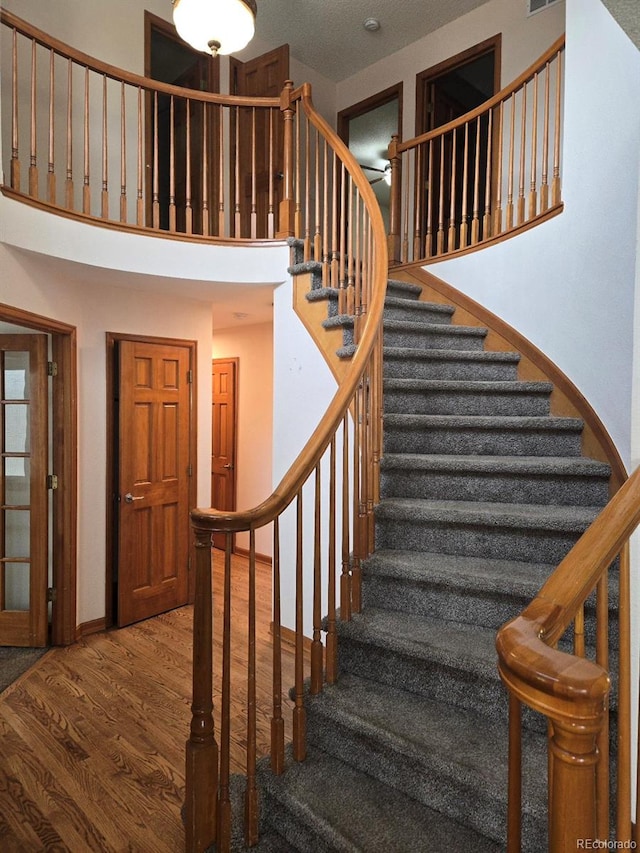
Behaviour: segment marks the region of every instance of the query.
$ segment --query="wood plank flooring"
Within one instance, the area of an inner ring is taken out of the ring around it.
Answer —
[[[180,812],[184,796],[184,748],[190,725],[192,607],[185,607],[123,629],[93,635],[68,648],[53,649],[0,696],[0,850],[4,853],[33,853],[37,851],[175,853],[185,848]],[[246,676],[244,664],[246,619],[246,559],[234,556],[232,566],[234,644],[231,771],[242,772],[245,760],[244,703]],[[271,690],[271,650],[269,638],[271,588],[270,567],[257,565],[258,679],[258,754],[266,754],[269,745]],[[214,566],[215,633],[218,637],[221,626],[221,554],[217,551]],[[293,649],[283,648],[283,686],[286,694],[294,679]],[[290,736],[290,713],[286,712],[287,740]]]

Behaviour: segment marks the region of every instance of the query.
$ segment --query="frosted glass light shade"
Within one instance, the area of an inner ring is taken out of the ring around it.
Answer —
[[[224,55],[236,52],[244,48],[253,37],[255,30],[255,19],[256,9],[254,0],[173,0],[173,18],[176,29],[181,38],[198,51]]]

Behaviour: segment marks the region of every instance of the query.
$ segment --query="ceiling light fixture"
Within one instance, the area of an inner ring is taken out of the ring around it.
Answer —
[[[180,37],[196,50],[211,53],[214,57],[219,54],[225,55],[242,50],[253,37],[255,30],[255,19],[257,11],[255,0],[172,0],[174,24]]]
[[[376,19],[372,17],[368,17],[363,23],[364,28],[370,32],[377,32],[380,28],[380,22]]]

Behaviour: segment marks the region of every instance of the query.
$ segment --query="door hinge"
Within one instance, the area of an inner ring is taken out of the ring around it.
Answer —
[[[192,464],[188,464],[187,469],[187,475],[188,477],[192,477],[193,475],[193,468]]]
[[[57,362],[53,361],[49,361],[47,364],[47,375],[53,377],[58,376],[58,367]]]
[[[47,602],[55,603],[57,599],[57,591],[55,587],[49,587],[47,590]]]
[[[58,488],[58,478],[56,474],[47,475],[47,489],[54,490]]]
[[[192,564],[192,560],[190,555],[187,560],[187,570],[189,574],[191,572]]]
[[[193,381],[193,370],[188,368],[187,373],[187,383],[192,385]]]

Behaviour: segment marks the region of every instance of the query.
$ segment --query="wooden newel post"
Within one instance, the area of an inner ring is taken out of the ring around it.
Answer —
[[[398,135],[394,134],[388,149],[388,154],[391,170],[389,231],[388,238],[388,252],[389,264],[399,263],[401,259],[400,255],[401,245],[401,157],[398,152]]]
[[[194,603],[192,717],[189,738],[186,745],[186,773],[185,820],[186,850],[190,853],[201,853],[216,841],[216,817],[218,782],[218,746],[214,737],[212,668],[213,664],[212,643],[212,596],[211,533],[203,531],[196,531],[195,598]]]
[[[597,837],[596,775],[598,759],[597,736],[604,723],[604,712],[597,718],[584,721],[553,720],[553,733],[549,745],[552,754],[549,805],[549,853],[562,853],[579,848],[579,840],[595,841]]]
[[[295,111],[292,99],[293,81],[287,80],[280,96],[280,108],[283,113],[284,122],[283,135],[283,194],[279,206],[279,227],[276,237],[280,239],[296,235],[294,226],[295,218],[294,175],[294,128],[293,123]]]

